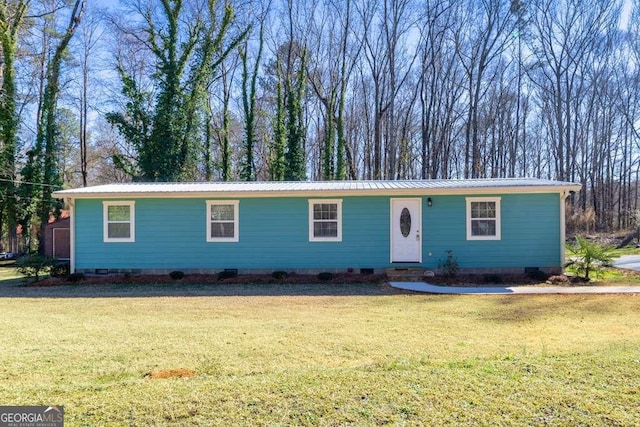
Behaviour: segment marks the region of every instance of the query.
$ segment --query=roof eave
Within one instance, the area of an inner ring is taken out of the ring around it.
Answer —
[[[338,190],[299,190],[269,191],[184,191],[132,192],[106,192],[78,193],[61,191],[53,193],[53,197],[75,199],[112,199],[135,198],[257,198],[280,197],[336,197],[359,196],[379,196],[383,195],[402,196],[408,196],[423,195],[427,196],[444,195],[485,194],[560,193],[568,191],[579,191],[582,186],[578,184],[569,184],[565,185],[529,186],[501,186],[479,187],[441,188],[374,189]]]

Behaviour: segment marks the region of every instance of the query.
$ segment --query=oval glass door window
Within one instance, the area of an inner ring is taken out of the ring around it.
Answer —
[[[406,238],[409,234],[411,230],[411,215],[409,210],[405,207],[401,212],[400,219],[400,230],[402,235]]]

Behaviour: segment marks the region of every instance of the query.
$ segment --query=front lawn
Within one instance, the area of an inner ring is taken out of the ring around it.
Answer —
[[[462,425],[632,425],[640,423],[640,295],[439,296],[402,293],[380,285],[190,285],[139,286],[129,295],[123,285],[72,285],[49,288],[20,288],[18,297],[0,297],[3,331],[0,352],[0,401],[4,405],[64,405],[67,425]]]

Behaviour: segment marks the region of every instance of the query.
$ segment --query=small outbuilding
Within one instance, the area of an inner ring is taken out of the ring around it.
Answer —
[[[241,273],[292,272],[380,272],[390,268],[411,268],[436,269],[452,254],[461,272],[523,273],[526,269],[538,269],[551,273],[562,271],[564,262],[565,220],[565,199],[580,188],[579,184],[539,179],[514,179],[294,182],[138,183],[105,185],[58,191],[55,196],[67,199],[71,210],[70,233],[70,259],[72,272],[163,273],[178,270],[188,273],[211,273],[233,268]]]
[[[61,212],[60,218],[51,217],[49,221],[44,228],[44,232],[45,246],[44,244],[45,255],[61,261],[66,261],[70,260],[70,224],[71,222],[69,212],[65,210]]]

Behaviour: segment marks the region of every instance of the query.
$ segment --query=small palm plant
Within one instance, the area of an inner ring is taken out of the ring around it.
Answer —
[[[576,236],[576,244],[567,245],[568,251],[572,254],[573,258],[572,263],[576,273],[586,281],[590,280],[590,273],[593,272],[600,274],[603,267],[611,264],[613,256],[613,248],[608,246],[603,245],[592,242],[581,236]]]

